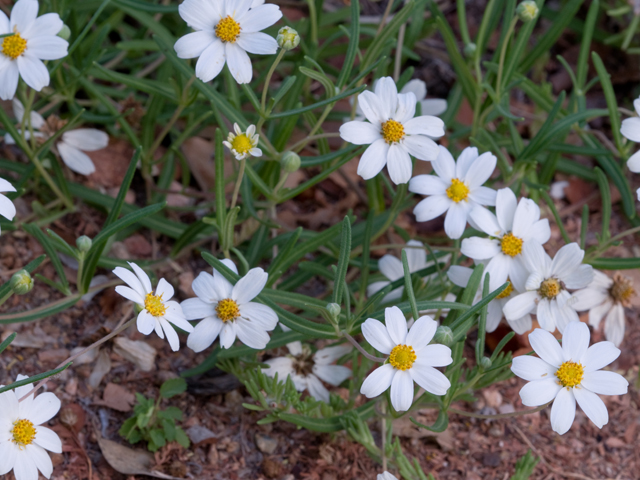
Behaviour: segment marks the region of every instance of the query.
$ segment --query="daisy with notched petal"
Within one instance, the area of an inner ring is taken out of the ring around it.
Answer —
[[[476,261],[486,260],[486,272],[490,274],[490,289],[494,290],[504,283],[509,279],[518,291],[524,291],[525,285],[528,275],[528,271],[524,263],[522,252],[523,246],[527,241],[534,241],[544,245],[550,238],[550,229],[548,219],[540,219],[540,208],[533,200],[526,198],[521,198],[519,203],[510,187],[498,190],[496,197],[496,215],[485,208],[474,208],[469,215],[474,224],[491,238],[472,237],[462,240],[461,251],[464,255]]]
[[[490,188],[482,186],[491,176],[496,166],[497,160],[495,156],[489,152],[479,155],[476,147],[468,147],[463,150],[456,162],[445,147],[440,146],[438,157],[431,163],[436,175],[419,175],[411,179],[409,186],[409,191],[428,196],[417,204],[413,211],[418,222],[430,221],[446,212],[444,227],[447,236],[452,239],[460,238],[465,228],[470,213],[476,206],[494,206],[496,202],[496,191]]]
[[[57,434],[44,425],[60,411],[61,402],[54,394],[49,392],[43,393],[35,397],[31,394],[21,402],[18,401],[33,389],[33,385],[29,384],[0,394],[0,476],[3,476],[12,470],[16,480],[37,480],[39,476],[38,471],[49,480],[53,471],[53,464],[46,450],[58,454],[62,453],[62,444]],[[27,376],[18,375],[17,381],[27,379]]]
[[[336,387],[352,375],[351,369],[342,365],[333,365],[333,363],[351,351],[352,347],[348,345],[339,345],[320,349],[314,354],[308,346],[297,341],[288,343],[289,355],[270,359],[264,362],[270,367],[262,371],[267,375],[273,377],[277,374],[279,379],[283,381],[290,376],[297,390],[301,392],[307,390],[315,399],[326,403],[330,402],[330,393],[322,383],[322,381]]]
[[[541,358],[525,355],[514,358],[511,369],[515,375],[529,381],[520,391],[520,396],[524,405],[534,407],[540,406],[553,401],[550,418],[552,429],[561,435],[569,430],[575,418],[576,402],[592,422],[600,429],[609,421],[607,408],[598,395],[621,395],[627,393],[628,383],[625,378],[614,372],[600,370],[612,362],[620,355],[620,351],[610,342],[600,342],[589,347],[590,335],[588,326],[580,322],[572,322],[565,328],[561,346],[551,333],[538,328],[528,336],[534,352]]]
[[[357,173],[365,179],[370,179],[377,175],[386,164],[391,180],[396,184],[407,183],[411,178],[413,166],[410,155],[421,160],[434,160],[438,153],[437,144],[429,137],[438,138],[444,135],[444,122],[435,116],[423,115],[415,118],[416,98],[413,93],[399,94],[395,83],[391,77],[384,77],[377,82],[374,92],[366,91],[358,95],[358,103],[368,121],[353,121],[343,124],[340,128],[340,136],[346,141],[356,145],[370,145],[363,154],[358,165]]]
[[[259,135],[255,133],[256,129],[255,125],[250,125],[245,132],[242,131],[237,123],[234,126],[235,134],[230,132],[226,141],[222,143],[228,148],[229,148],[237,160],[243,160],[250,156],[257,157],[263,156],[260,148],[257,148],[259,140]]]
[[[636,295],[632,280],[618,273],[611,278],[599,271],[594,270],[594,277],[592,282],[585,288],[574,293],[576,300],[572,307],[578,311],[589,310],[589,324],[597,329],[604,317],[604,328],[605,338],[617,347],[622,343],[625,331],[625,309],[631,306],[630,300]]]
[[[388,356],[388,361],[372,372],[362,384],[360,392],[369,398],[377,397],[390,388],[391,403],[396,411],[407,411],[412,405],[414,394],[414,382],[427,391],[435,395],[445,395],[451,384],[448,378],[433,367],[443,367],[452,363],[451,351],[449,347],[438,344],[429,345],[437,330],[437,322],[428,316],[422,316],[408,329],[406,320],[400,309],[396,306],[385,309],[385,324],[373,318],[367,319],[362,326],[362,332],[366,340],[378,351]]]
[[[178,40],[174,47],[178,57],[186,59],[199,57],[196,66],[196,76],[206,83],[218,75],[226,63],[234,79],[240,84],[250,83],[253,75],[251,61],[247,53],[258,54],[275,54],[278,48],[277,40],[260,31],[273,25],[283,16],[277,4],[264,4],[264,0],[185,0],[179,7],[179,14],[195,32],[187,34]]]
[[[563,246],[556,254],[553,261],[538,242],[528,242],[524,247],[524,259],[530,274],[525,285],[526,292],[520,294],[510,300],[504,307],[503,312],[508,321],[520,318],[529,313],[535,312],[539,323],[542,328],[551,332],[557,328],[561,333],[572,322],[579,320],[577,313],[571,306],[577,300],[568,290],[585,288],[593,279],[592,266],[581,264],[584,257],[584,251],[575,243]]]
[[[9,100],[14,97],[20,76],[27,85],[37,91],[41,91],[43,87],[49,85],[50,79],[49,72],[42,60],[55,60],[67,56],[68,42],[57,35],[63,27],[63,23],[58,14],[50,13],[37,17],[39,5],[37,0],[18,0],[13,7],[10,19],[0,9],[0,35],[8,35],[0,38],[0,99]]]
[[[186,319],[179,303],[171,300],[174,294],[174,287],[163,278],[159,282],[154,292],[148,275],[136,264],[132,262],[128,262],[134,272],[121,267],[116,267],[112,272],[128,285],[115,287],[116,292],[137,304],[141,309],[137,318],[137,328],[143,335],[149,335],[153,330],[161,338],[166,337],[173,351],[179,351],[179,337],[173,326],[174,325],[187,332],[191,332],[195,329]]]
[[[197,297],[185,300],[181,304],[187,319],[192,320],[202,319],[189,336],[187,342],[188,347],[197,352],[201,352],[212,344],[219,335],[221,348],[230,348],[238,337],[248,347],[264,350],[270,338],[268,332],[273,330],[278,323],[278,317],[274,310],[263,304],[251,301],[263,290],[269,275],[261,268],[253,268],[233,286],[221,273],[214,269],[212,275],[202,271],[191,285]],[[238,273],[235,265],[229,258],[221,261],[233,271]]]
[[[0,178],[0,211],[0,215],[8,220],[13,220],[16,214],[16,209],[12,201],[4,195],[1,194],[1,193],[12,192],[16,192],[16,190],[7,180]]]

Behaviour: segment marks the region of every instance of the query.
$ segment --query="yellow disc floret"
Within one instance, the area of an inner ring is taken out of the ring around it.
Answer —
[[[513,291],[513,286],[511,282],[509,280],[508,285],[505,290],[496,297],[496,299],[500,299],[507,298]]]
[[[510,232],[502,236],[501,245],[501,249],[504,254],[509,256],[514,257],[522,252],[523,239],[515,236]]]
[[[451,185],[446,191],[448,197],[452,200],[457,203],[463,200],[466,201],[469,194],[469,189],[463,182],[456,178],[451,179]]]
[[[543,281],[540,286],[538,291],[541,297],[549,299],[555,298],[561,291],[562,287],[560,283],[556,278],[550,278]]]
[[[624,306],[630,306],[629,302],[631,298],[637,295],[633,287],[633,283],[630,279],[619,274],[616,274],[613,279],[613,283],[609,290],[609,294],[616,302],[620,303]]]
[[[579,363],[568,361],[560,365],[560,366],[556,372],[556,377],[558,378],[558,382],[564,387],[574,387],[580,384],[583,378],[584,374],[584,370],[583,366]]]
[[[245,154],[249,152],[254,146],[252,142],[246,134],[243,133],[236,136],[231,142],[232,148],[239,154]]]
[[[240,316],[239,306],[234,300],[230,299],[224,299],[219,301],[215,309],[218,317],[224,322],[231,321]]]
[[[235,21],[234,19],[229,16],[227,16],[218,23],[215,28],[215,32],[217,37],[224,42],[229,42],[234,43],[240,33],[241,29],[240,24]]]
[[[416,355],[414,350],[411,346],[405,345],[398,345],[392,349],[389,358],[389,363],[395,368],[403,371],[411,368],[416,359]]]
[[[150,293],[145,296],[145,308],[152,316],[157,317],[161,317],[165,315],[166,311],[166,307],[162,301],[162,295],[158,296]]]
[[[10,433],[13,435],[12,441],[21,448],[23,448],[31,444],[35,438],[36,434],[36,430],[32,422],[26,419],[20,419],[13,423],[13,428]]]
[[[13,35],[5,37],[2,41],[2,53],[6,56],[14,60],[16,59],[24,53],[27,47],[27,41],[21,37],[17,30]]]
[[[395,143],[401,140],[405,136],[404,128],[402,124],[392,119],[390,119],[383,123],[381,133],[385,141],[389,144]]]

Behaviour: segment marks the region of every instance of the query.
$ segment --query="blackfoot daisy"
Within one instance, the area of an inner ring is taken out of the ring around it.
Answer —
[[[329,390],[322,384],[322,380],[332,386],[338,386],[352,375],[351,369],[342,365],[331,365],[352,350],[351,345],[341,345],[320,349],[314,354],[309,347],[298,342],[293,342],[287,345],[290,354],[284,357],[277,357],[264,362],[270,367],[262,371],[273,378],[278,373],[278,378],[283,381],[290,376],[297,390],[301,391],[307,390],[315,399],[328,403],[330,399]]]
[[[39,5],[37,0],[18,0],[13,7],[10,19],[0,10],[0,35],[11,35],[0,38],[0,99],[7,100],[14,98],[20,76],[27,85],[37,91],[48,85],[50,81],[49,73],[42,60],[55,60],[67,56],[68,42],[57,36],[63,27],[63,23],[58,14],[50,13],[37,17]]]
[[[389,77],[383,77],[375,86],[375,92],[365,91],[358,96],[358,103],[368,121],[353,121],[343,124],[340,128],[340,135],[345,141],[358,145],[370,145],[363,154],[358,165],[357,173],[365,179],[370,179],[377,175],[386,164],[391,180],[396,184],[407,183],[411,178],[413,166],[410,155],[421,160],[434,160],[438,154],[437,144],[429,137],[438,138],[444,135],[444,122],[437,117],[424,115],[415,118],[416,98],[413,93],[398,94],[395,82]]]
[[[518,295],[507,302],[503,310],[507,320],[514,320],[532,312],[536,313],[538,322],[543,329],[553,331],[557,328],[562,333],[570,322],[579,320],[577,313],[571,306],[576,300],[568,290],[585,288],[592,280],[593,276],[592,266],[582,264],[585,252],[575,243],[566,245],[560,249],[552,260],[539,243],[529,242],[524,247],[524,259],[530,274],[524,287],[527,291]]]
[[[128,262],[134,272],[121,267],[116,267],[112,272],[129,286],[116,286],[116,292],[137,304],[141,309],[137,318],[137,328],[143,335],[149,335],[153,330],[161,338],[166,337],[173,351],[179,351],[179,337],[173,326],[174,325],[187,332],[192,332],[195,328],[186,320],[179,302],[170,301],[174,294],[174,287],[163,278],[159,280],[156,290],[153,290],[149,277],[139,266],[132,262]]]
[[[185,0],[179,7],[179,14],[186,23],[196,31],[188,34],[178,40],[174,47],[178,57],[186,59],[199,57],[196,66],[196,76],[206,83],[218,75],[226,63],[235,80],[240,84],[250,83],[253,75],[251,61],[247,53],[258,54],[275,54],[278,48],[277,40],[260,31],[273,25],[282,17],[282,13],[277,5],[271,4],[266,5],[261,0]]]
[[[625,378],[614,372],[600,370],[612,362],[620,355],[620,351],[610,342],[600,342],[589,347],[590,335],[588,326],[580,322],[572,322],[565,328],[561,347],[553,335],[543,329],[537,329],[528,336],[534,352],[541,358],[525,355],[514,358],[511,369],[515,375],[529,381],[520,391],[520,396],[524,405],[534,407],[553,401],[550,418],[552,429],[562,435],[569,430],[574,420],[577,402],[586,415],[598,428],[602,428],[609,420],[606,406],[598,395],[619,395],[627,393],[628,383]]]
[[[250,125],[244,133],[241,129],[238,124],[234,124],[234,128],[235,134],[230,132],[226,141],[222,143],[228,148],[229,148],[237,160],[243,160],[250,156],[258,157],[262,156],[262,151],[257,147],[259,140],[259,135],[256,134],[256,129],[255,125]]]
[[[214,269],[212,275],[202,271],[193,282],[192,287],[197,297],[182,301],[182,307],[187,319],[194,320],[203,319],[189,336],[187,342],[188,347],[197,352],[204,350],[212,344],[219,335],[221,348],[230,348],[237,338],[249,347],[256,349],[264,349],[270,338],[268,332],[274,329],[278,322],[278,315],[268,306],[252,301],[263,289],[268,279],[268,274],[261,268],[253,268],[233,286],[222,274]],[[222,262],[237,274],[237,269],[231,260],[226,259]]]
[[[594,277],[592,282],[585,288],[574,293],[576,300],[572,307],[578,311],[589,310],[589,324],[595,328],[599,327],[600,322],[604,317],[604,331],[606,339],[612,342],[617,348],[623,341],[625,330],[625,308],[631,307],[630,300],[636,295],[632,280],[617,273],[611,278],[599,271],[594,270]]]
[[[84,152],[100,150],[108,146],[109,138],[106,133],[96,129],[85,128],[67,131],[60,137],[55,146],[62,160],[72,171],[84,175],[89,175],[95,172],[95,167],[90,157]],[[43,142],[55,134],[66,122],[53,115],[46,120],[37,112],[31,111],[30,118],[30,123],[34,133],[34,137]],[[19,100],[13,99],[13,106],[14,114],[19,123],[27,126],[24,107]],[[6,144],[15,144],[14,140],[10,134],[5,134],[5,140]],[[25,137],[30,138],[30,132],[25,130]]]
[[[412,405],[414,393],[414,381],[425,390],[435,395],[444,395],[451,385],[449,379],[442,373],[434,368],[446,366],[452,363],[451,351],[449,347],[437,344],[429,345],[437,330],[437,322],[428,316],[422,316],[408,330],[406,319],[398,307],[385,308],[385,324],[375,319],[369,318],[362,324],[362,332],[366,340],[378,351],[389,356],[387,362],[375,370],[366,378],[361,387],[361,393],[370,398],[377,397],[389,388],[391,402],[395,411],[407,411]]]
[[[497,161],[496,157],[488,151],[479,156],[477,148],[469,147],[463,150],[456,163],[449,151],[444,147],[440,145],[438,157],[431,163],[436,175],[419,175],[411,179],[409,186],[409,191],[428,196],[417,204],[414,211],[417,221],[422,222],[432,220],[446,212],[444,227],[447,235],[452,239],[458,239],[464,231],[470,213],[476,206],[494,206],[496,202],[496,191],[490,188],[482,186],[489,178],[495,169]]]
[[[62,444],[57,434],[43,425],[56,415],[60,409],[61,402],[54,394],[49,392],[43,393],[35,397],[31,394],[21,402],[18,401],[33,389],[33,385],[27,385],[0,394],[0,475],[4,475],[13,470],[16,480],[37,480],[39,476],[38,471],[45,477],[49,479],[53,471],[53,464],[46,450],[55,453],[62,453]],[[28,378],[22,375],[17,376],[18,381]]]
[[[13,220],[16,214],[16,209],[12,201],[1,193],[12,192],[16,192],[16,190],[7,180],[0,178],[0,198],[0,215],[8,220]]]
[[[487,260],[485,271],[490,274],[490,287],[493,291],[509,279],[518,291],[524,291],[526,281],[528,277],[528,271],[523,259],[522,250],[525,243],[533,241],[543,244],[550,239],[550,227],[547,219],[540,219],[540,209],[532,199],[522,198],[518,202],[515,195],[511,189],[505,188],[498,191],[496,197],[496,215],[484,208],[474,208],[471,212],[471,218],[474,224],[491,237],[489,238],[472,237],[461,241],[461,253],[476,261]]]

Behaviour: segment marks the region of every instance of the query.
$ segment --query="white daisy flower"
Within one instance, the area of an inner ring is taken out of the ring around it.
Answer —
[[[282,17],[282,13],[277,5],[271,4],[264,5],[264,0],[227,0],[223,1],[199,0],[185,0],[179,7],[179,13],[182,18],[195,32],[185,35],[177,41],[174,47],[179,58],[187,59],[199,57],[196,66],[196,76],[206,83],[218,75],[226,62],[231,73],[239,84],[249,83],[252,78],[252,65],[247,53],[258,54],[275,54],[278,48],[277,40],[260,31],[273,25]]]
[[[600,342],[589,347],[590,335],[588,326],[580,322],[571,322],[565,329],[561,347],[551,333],[541,329],[537,329],[529,335],[531,346],[540,358],[525,355],[514,358],[511,369],[515,375],[529,381],[519,392],[523,405],[534,407],[553,401],[550,417],[552,429],[561,435],[569,430],[575,418],[576,401],[587,416],[597,427],[601,428],[608,423],[608,413],[605,405],[598,395],[621,395],[627,393],[628,383],[622,376],[614,372],[600,370],[612,362],[620,355],[620,351],[610,342]]]
[[[490,274],[490,289],[494,290],[506,282],[508,277],[518,291],[524,291],[528,275],[528,271],[524,263],[522,253],[523,246],[526,242],[533,241],[543,244],[550,239],[550,229],[548,219],[540,219],[540,208],[533,200],[526,198],[521,198],[519,204],[511,188],[498,189],[496,200],[496,215],[485,208],[475,208],[471,211],[470,216],[476,226],[490,236],[490,238],[473,237],[462,240],[461,251],[464,255],[476,261],[487,260],[485,271]]]
[[[427,90],[426,83],[419,79],[411,79],[400,91],[401,94],[413,93],[421,107],[421,114],[424,115],[438,116],[444,113],[447,108],[447,101],[442,99],[427,99]],[[356,114],[354,120],[363,121],[366,119],[364,112],[359,103],[356,106]],[[375,80],[373,85],[375,89],[379,79]],[[350,103],[353,104],[353,99],[350,99]],[[347,117],[346,121],[351,120]]]
[[[528,242],[523,249],[525,262],[530,274],[525,285],[526,292],[518,295],[505,304],[503,311],[507,320],[513,320],[535,311],[539,323],[542,328],[551,332],[557,328],[562,333],[570,322],[579,320],[577,313],[571,306],[577,299],[567,290],[580,289],[586,287],[593,279],[592,266],[581,264],[585,253],[575,242],[560,248],[553,261],[538,242]]]
[[[632,117],[624,120],[621,125],[620,132],[624,137],[636,143],[640,142],[640,117]],[[629,158],[627,162],[627,166],[632,173],[640,173],[640,151],[638,151]],[[640,115],[640,97],[634,101],[634,107],[638,115]],[[640,187],[637,191],[638,200],[640,200]]]
[[[426,115],[415,117],[416,98],[413,93],[398,94],[396,85],[392,78],[386,77],[379,80],[375,87],[375,92],[365,91],[359,95],[358,102],[368,122],[360,121],[347,122],[340,127],[340,135],[345,141],[358,145],[370,145],[361,157],[357,172],[363,179],[370,179],[377,175],[386,164],[392,181],[396,184],[408,183],[412,174],[411,155],[420,160],[434,160],[438,154],[437,145],[430,137],[438,138],[444,135],[444,122],[437,117]]]
[[[250,125],[244,133],[242,131],[237,123],[235,123],[234,128],[235,134],[230,132],[227,139],[223,143],[233,154],[237,160],[243,160],[250,156],[258,157],[262,156],[262,152],[260,148],[257,148],[259,140],[259,135],[255,133],[256,129],[255,125]]]
[[[49,85],[50,79],[49,73],[42,60],[55,60],[67,56],[68,42],[57,36],[64,24],[57,13],[50,13],[37,17],[39,6],[37,0],[18,0],[13,7],[10,19],[0,10],[0,35],[14,34],[0,39],[0,99],[9,100],[14,97],[20,76],[27,85],[37,91],[41,91],[43,87]]]
[[[396,477],[387,471],[386,471],[382,474],[378,474],[377,476],[377,480],[398,480],[397,477]]]
[[[4,195],[0,194],[0,215],[8,220],[13,220],[16,214],[16,209],[12,201]],[[16,192],[16,190],[7,180],[0,178],[0,192],[4,193],[9,192]]]
[[[503,316],[503,309],[507,302],[521,293],[521,292],[514,288],[514,285],[508,277],[503,283],[509,281],[509,285],[505,290],[489,303],[487,307],[486,332],[492,332],[496,330]],[[454,265],[449,268],[447,275],[451,282],[460,287],[466,288],[469,280],[473,271],[471,268]],[[520,335],[532,329],[532,321],[531,317],[528,313],[519,318],[507,321],[512,330]],[[482,285],[484,285],[484,278],[473,302],[475,303],[482,299]],[[500,283],[496,288],[502,285]]]
[[[496,191],[490,188],[482,186],[491,176],[496,166],[497,160],[493,154],[486,152],[479,157],[477,147],[468,147],[463,150],[456,162],[445,147],[440,146],[438,157],[431,163],[436,175],[419,175],[411,179],[408,191],[429,196],[418,203],[414,209],[417,221],[422,222],[431,220],[447,212],[444,225],[447,236],[452,239],[458,239],[464,231],[470,212],[478,205],[494,206],[496,202]]]
[[[622,343],[625,331],[625,314],[624,309],[631,306],[630,299],[636,295],[632,280],[617,273],[612,279],[600,271],[594,270],[594,277],[592,282],[584,289],[574,292],[575,302],[572,306],[577,311],[589,310],[589,322],[594,328],[598,328],[601,321],[605,317],[604,329],[605,337],[617,347]]]
[[[56,148],[62,160],[72,171],[84,175],[89,175],[95,172],[95,167],[90,157],[83,152],[88,151],[94,151],[102,149],[108,146],[109,138],[106,133],[96,129],[83,128],[67,131],[61,135],[56,144]],[[31,126],[34,131],[34,136],[43,142],[55,134],[66,122],[53,115],[46,120],[37,112],[31,111],[30,116]],[[26,125],[24,105],[17,99],[13,99],[13,105],[14,115],[18,122]],[[15,140],[7,133],[4,140],[8,144],[15,144]],[[25,130],[25,138],[30,138],[30,132]]]
[[[33,389],[33,385],[27,385],[0,394],[0,476],[8,474],[12,469],[16,480],[37,480],[39,476],[38,471],[49,480],[53,471],[52,462],[46,450],[55,453],[62,453],[62,442],[55,432],[43,425],[56,415],[60,409],[62,403],[54,394],[49,392],[43,393],[34,398],[33,393],[20,403],[19,400]],[[27,376],[18,375],[17,380],[27,379]]]
[[[290,354],[284,357],[273,358],[264,362],[270,366],[262,372],[273,378],[277,372],[279,380],[283,381],[290,376],[297,390],[301,392],[307,390],[317,400],[328,403],[330,399],[329,391],[322,383],[322,381],[336,387],[352,375],[351,369],[342,365],[331,365],[352,350],[351,345],[339,345],[322,349],[313,354],[307,345],[302,345],[300,341],[287,344]]]
[[[385,309],[385,324],[373,318],[367,319],[362,326],[362,332],[366,340],[378,351],[389,356],[386,363],[372,372],[362,384],[360,392],[369,398],[377,397],[389,388],[392,406],[397,411],[407,411],[411,406],[414,395],[414,381],[425,390],[435,395],[445,395],[451,385],[449,379],[442,373],[432,367],[443,367],[452,363],[451,351],[449,347],[438,344],[428,345],[436,333],[437,323],[428,316],[421,316],[408,331],[405,315],[396,306]]]
[[[219,335],[221,348],[230,348],[238,337],[243,343],[252,348],[260,350],[265,348],[270,338],[268,332],[273,330],[278,323],[278,316],[270,307],[252,301],[263,289],[268,279],[268,274],[261,268],[253,268],[233,286],[221,273],[213,269],[213,275],[202,271],[193,282],[192,287],[197,297],[182,301],[182,307],[187,319],[192,320],[203,319],[189,336],[187,342],[187,346],[198,353],[209,347]],[[237,274],[237,268],[230,259],[224,259],[223,263]]]
[[[371,283],[367,288],[367,296],[370,297],[391,283],[404,277],[404,271],[402,261],[391,254],[386,254],[378,260],[378,266],[380,271],[389,281],[379,281]],[[414,273],[431,266],[436,262],[432,260],[427,263],[427,254],[422,242],[414,240],[407,241],[407,246],[417,248],[407,248],[403,249],[407,255],[407,259],[410,272]],[[403,285],[388,293],[382,300],[383,304],[394,300],[400,299],[404,290]],[[433,274],[423,278],[425,281],[437,274]],[[447,261],[449,256],[437,259]]]
[[[155,329],[156,334],[161,338],[166,337],[173,351],[179,351],[179,340],[178,335],[173,326],[174,325],[187,332],[191,332],[195,329],[186,319],[179,303],[171,300],[174,294],[174,287],[163,278],[159,280],[156,290],[153,290],[149,276],[136,264],[132,262],[128,262],[135,274],[125,268],[117,267],[112,272],[129,286],[119,286],[115,288],[116,292],[140,306],[141,310],[137,318],[137,328],[143,335],[148,335]]]

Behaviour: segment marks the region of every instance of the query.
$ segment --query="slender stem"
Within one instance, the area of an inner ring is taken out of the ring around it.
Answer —
[[[386,424],[386,405],[383,401],[381,404],[381,413],[382,411],[381,420],[381,446],[382,466],[382,470],[385,471],[387,470],[386,444],[386,433],[387,429]]]
[[[246,158],[241,160],[240,169],[237,178],[233,193],[230,209],[228,210],[232,210],[235,208],[239,191],[244,174],[246,162]]]
[[[10,289],[8,293],[1,298],[0,299],[0,306],[4,304],[13,294],[13,289]]]
[[[395,82],[397,82],[400,76],[401,65],[402,57],[402,49],[403,47],[406,28],[406,23],[401,25],[399,30],[395,55],[394,70],[394,75],[393,77]]]
[[[514,30],[516,24],[518,20],[517,16],[512,19],[512,20],[502,45],[499,60],[499,64],[496,85],[496,93],[499,99],[500,98],[501,88],[501,83],[504,67],[504,62],[506,54],[507,45],[509,44],[510,38]]]
[[[301,140],[300,140],[289,147],[287,150],[294,151],[301,146],[303,146],[312,141],[325,138],[339,138],[340,134],[336,132],[328,132],[330,133],[325,133],[309,136],[307,136]]]
[[[136,316],[106,336],[87,347],[83,350],[65,360],[53,370],[61,368],[91,350],[99,346],[120,333],[136,322]],[[21,402],[34,393],[47,382],[48,378],[38,383],[35,387],[21,398],[18,400]]]
[[[394,3],[394,0],[388,0],[388,2],[379,25],[376,35],[377,36],[379,35],[386,24],[392,7]]]
[[[342,333],[345,338],[364,356],[370,360],[375,362],[382,363],[386,362],[385,358],[376,357],[370,354],[364,350],[354,338],[347,333],[343,331]]]
[[[511,418],[525,415],[537,412],[542,410],[549,406],[551,402],[550,402],[533,409],[527,410],[502,414],[490,415],[477,414],[472,412],[468,412],[460,410],[453,408],[447,408],[448,412],[451,412],[460,415],[481,419],[496,419]]]
[[[286,51],[283,47],[279,52],[276,58],[272,64],[266,76],[262,94],[261,103],[262,114],[266,116],[266,103],[268,92],[269,85],[274,72],[277,66],[283,57]]]

